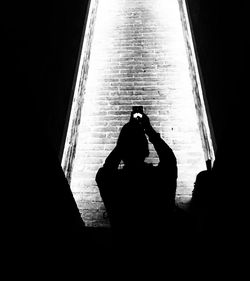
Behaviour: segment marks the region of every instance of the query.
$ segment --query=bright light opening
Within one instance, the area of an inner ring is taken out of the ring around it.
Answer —
[[[146,113],[149,117],[153,126],[174,151],[178,161],[178,170],[177,203],[186,202],[191,196],[196,175],[201,171],[206,169],[205,161],[209,159],[214,160],[214,150],[205,106],[197,61],[196,60],[188,16],[184,0],[92,0],[90,5],[89,14],[77,77],[71,114],[63,157],[62,165],[83,218],[88,226],[108,226],[109,222],[104,216],[105,210],[95,182],[96,173],[114,147],[121,128],[129,119],[131,110],[133,105],[143,105]],[[151,144],[149,162],[157,163],[158,159]]]

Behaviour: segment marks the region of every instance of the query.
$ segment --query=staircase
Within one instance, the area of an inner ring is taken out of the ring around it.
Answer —
[[[152,125],[173,150],[177,159],[178,169],[177,204],[183,204],[190,199],[196,175],[202,170],[206,169],[205,161],[208,157],[204,141],[199,110],[204,111],[204,103],[197,103],[197,78],[193,74],[194,70],[190,58],[191,54],[187,50],[187,32],[183,26],[183,11],[179,8],[182,1],[172,0],[100,0],[91,2],[90,10],[91,22],[89,18],[85,34],[85,40],[89,39],[88,52],[84,44],[82,56],[86,58],[80,64],[71,116],[62,165],[69,180],[71,188],[80,211],[87,226],[109,227],[109,223],[95,180],[96,172],[103,164],[107,156],[115,146],[121,128],[129,119],[132,105],[143,105],[145,113],[149,116]],[[150,155],[147,161],[156,164],[158,160],[152,145],[150,145]],[[206,125],[206,137],[211,150],[210,132]],[[158,192],[153,186],[151,192]],[[92,34],[88,36],[91,28]]]

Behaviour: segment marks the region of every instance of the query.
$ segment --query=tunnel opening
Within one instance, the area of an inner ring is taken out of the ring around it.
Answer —
[[[78,207],[87,226],[98,227],[109,227],[109,221],[95,181],[96,172],[103,164],[108,155],[114,147],[121,128],[129,119],[132,106],[137,105],[142,105],[153,126],[173,150],[177,158],[178,174],[176,201],[177,205],[184,206],[190,200],[196,175],[201,171],[206,169],[206,160],[214,161],[215,143],[203,86],[201,73],[195,51],[195,47],[187,7],[184,0],[91,0],[87,19],[75,85],[62,162],[62,166],[69,183]],[[158,158],[151,144],[150,154],[147,160],[157,166]]]

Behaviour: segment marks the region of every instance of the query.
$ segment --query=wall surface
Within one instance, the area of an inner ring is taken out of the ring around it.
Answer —
[[[8,51],[10,55],[6,56],[10,63],[8,65],[13,76],[12,81],[16,81],[19,86],[20,91],[24,88],[26,93],[18,95],[18,90],[14,92],[18,100],[20,107],[23,106],[23,113],[32,116],[32,120],[39,120],[43,123],[48,135],[55,150],[60,154],[60,148],[64,133],[64,128],[67,121],[67,113],[72,100],[72,89],[75,77],[75,70],[77,66],[79,50],[81,45],[81,40],[84,30],[85,15],[87,12],[88,4],[87,0],[82,1],[78,0],[72,5],[65,1],[45,1],[39,5],[30,5],[29,1],[25,4],[16,3],[15,8],[11,8],[13,13],[6,19],[5,24],[8,29],[9,41],[9,47]]]
[[[3,267],[8,270],[8,276],[13,276],[18,272],[18,278],[23,275],[35,278],[33,274],[49,272],[48,268],[52,263],[51,272],[55,267],[55,261],[67,262],[69,257],[74,256],[75,243],[80,247],[78,235],[83,235],[84,225],[71,192],[60,165],[57,155],[62,131],[60,125],[64,124],[64,110],[67,106],[67,91],[71,88],[74,67],[71,63],[76,50],[74,44],[78,47],[78,42],[67,41],[74,37],[71,29],[74,21],[74,14],[81,21],[82,15],[78,17],[77,1],[73,1],[76,6],[68,6],[68,1],[44,1],[40,2],[28,1],[12,1],[4,4],[2,17],[3,31],[1,35],[3,50],[1,64],[3,71],[1,86],[2,107],[1,114],[2,128],[5,135],[2,139],[2,148],[1,159],[4,164],[2,170],[5,180],[1,182],[3,199],[1,204],[3,237],[2,253],[5,257]],[[55,124],[60,120],[57,131]],[[79,7],[84,2],[78,1]],[[79,32],[78,38],[82,37]]]
[[[16,71],[15,79],[10,79],[10,84],[14,81],[24,88],[26,93],[22,96],[15,90],[15,95],[24,109],[36,108],[33,115],[33,119],[39,118],[44,125],[56,150],[60,156],[60,148],[66,136],[64,128],[67,124],[68,112],[72,99],[72,92],[82,34],[88,6],[88,1],[76,1],[70,4],[66,1],[54,1],[50,3],[45,2],[37,8],[34,4],[30,9],[28,2],[26,6],[16,3],[11,15],[4,23],[9,30],[9,42],[5,57],[16,63],[8,64],[10,73]],[[247,57],[247,35],[246,9],[243,4],[225,5],[221,2],[187,0],[188,5],[203,79],[215,134],[218,142],[220,142],[228,117],[236,110],[234,105],[237,101],[237,108],[241,108],[240,101],[245,99],[244,82],[247,74],[245,62]],[[233,91],[240,95],[239,99],[234,99]],[[27,106],[31,103],[32,107]]]
[[[71,125],[68,139],[69,147],[66,147],[65,162],[71,165],[65,165],[65,170],[71,185],[72,190],[84,220],[90,226],[107,226],[107,221],[103,217],[104,209],[95,180],[95,175],[115,145],[122,126],[129,120],[131,110],[133,105],[142,105],[153,126],[173,150],[177,158],[178,168],[177,202],[187,201],[191,195],[196,176],[200,171],[205,169],[205,149],[202,144],[201,137],[202,129],[199,128],[199,120],[196,109],[201,110],[202,105],[198,99],[196,75],[190,62],[184,33],[188,31],[183,28],[181,20],[184,16],[178,2],[157,0],[153,2],[149,0],[123,1],[110,1],[100,0],[98,5],[89,60],[89,66],[86,85],[82,86],[85,72],[80,68],[79,72],[81,76],[75,98],[76,107],[72,112],[75,119]],[[151,143],[148,162],[158,164],[159,160]],[[152,193],[158,192],[152,186]],[[86,57],[84,48],[82,56]],[[86,69],[84,60],[83,69]]]
[[[242,101],[246,101],[246,97],[245,93],[246,87],[247,63],[247,49],[249,45],[249,41],[246,35],[248,26],[245,3],[237,4],[229,4],[225,5],[224,1],[217,2],[213,1],[199,1],[187,0],[195,41],[198,56],[207,98],[217,143],[224,142],[224,133],[230,129],[230,123],[238,122],[238,118],[237,114],[241,111]],[[236,93],[238,98],[234,98]]]

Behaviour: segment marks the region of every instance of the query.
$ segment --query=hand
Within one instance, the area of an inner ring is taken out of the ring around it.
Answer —
[[[142,125],[145,131],[146,130],[147,130],[151,128],[151,126],[149,118],[145,113],[143,113],[142,120]]]

